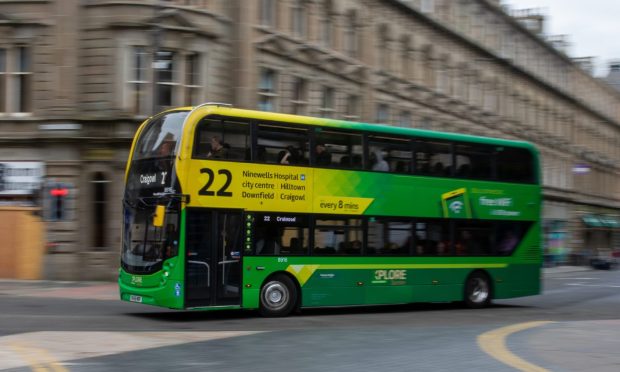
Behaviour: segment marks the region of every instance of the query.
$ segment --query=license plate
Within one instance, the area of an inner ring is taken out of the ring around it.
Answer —
[[[130,295],[129,301],[130,300],[132,302],[142,303],[142,299],[143,300],[141,296],[134,295]]]

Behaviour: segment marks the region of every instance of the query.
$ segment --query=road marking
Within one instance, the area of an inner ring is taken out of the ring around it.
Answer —
[[[565,285],[572,286],[594,287],[611,288],[620,288],[620,285],[613,285],[595,284],[576,283],[569,283]]]
[[[14,350],[28,365],[34,372],[46,372],[50,370],[56,372],[70,372],[65,368],[59,364],[51,353],[44,349],[34,347],[29,344],[9,342],[8,347]]]
[[[194,332],[83,332],[43,331],[18,334],[0,337],[0,370],[5,369],[29,367],[36,372],[52,371],[57,372],[69,372],[63,365],[71,365],[69,361],[73,363],[83,359],[153,348],[178,345],[186,343],[206,341],[251,335],[263,332],[261,331],[216,331]]]
[[[563,277],[559,277],[557,278],[550,278],[548,279],[559,280],[595,280],[599,278],[587,278],[589,277],[579,278]]]
[[[505,364],[522,371],[549,372],[548,370],[533,364],[521,358],[510,352],[506,346],[506,338],[510,335],[517,332],[551,323],[551,321],[536,321],[516,324],[489,331],[478,336],[477,341],[480,348],[487,354]]]

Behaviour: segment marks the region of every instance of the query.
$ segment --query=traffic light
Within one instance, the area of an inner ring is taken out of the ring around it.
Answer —
[[[51,213],[51,220],[63,220],[67,218],[67,214],[66,210],[67,208],[66,201],[69,191],[67,187],[61,184],[59,184],[49,190],[49,194],[51,197],[50,209]]]

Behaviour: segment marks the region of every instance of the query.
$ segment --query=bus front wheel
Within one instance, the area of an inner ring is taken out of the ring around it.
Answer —
[[[468,308],[482,308],[488,306],[491,300],[491,286],[489,278],[487,275],[481,272],[473,272],[467,279],[465,285],[465,303]]]
[[[285,275],[279,274],[269,279],[262,287],[260,293],[260,304],[259,311],[261,315],[269,317],[280,317],[289,315],[296,305],[297,299],[297,291],[295,286],[291,279]]]

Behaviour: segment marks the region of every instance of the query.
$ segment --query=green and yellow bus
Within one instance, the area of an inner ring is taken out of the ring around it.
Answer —
[[[264,316],[285,316],[296,308],[462,301],[469,307],[484,307],[492,300],[539,294],[540,290],[541,246],[541,192],[537,151],[530,143],[382,125],[236,109],[222,104],[206,104],[170,110],[149,118],[137,131],[127,167],[119,286],[122,300],[176,309],[258,309]]]

